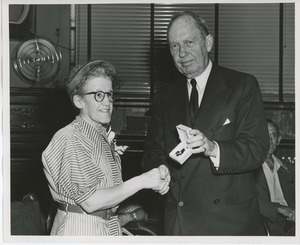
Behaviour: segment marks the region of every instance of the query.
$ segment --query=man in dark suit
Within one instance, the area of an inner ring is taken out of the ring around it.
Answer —
[[[278,236],[295,235],[295,168],[293,164],[287,161],[281,160],[274,155],[276,149],[280,142],[281,138],[279,128],[273,121],[268,119],[267,121],[270,141],[270,147],[268,155],[262,166],[257,171],[257,188],[259,195],[258,197],[261,215],[263,216],[269,232],[270,236]]]
[[[266,157],[269,147],[269,142],[263,103],[258,83],[254,76],[220,67],[212,62],[209,58],[209,53],[213,46],[213,37],[208,31],[205,21],[193,12],[186,11],[173,16],[168,28],[168,41],[171,53],[176,67],[185,77],[179,79],[156,93],[151,110],[152,117],[149,125],[143,160],[143,166],[145,170],[162,164],[166,165],[169,171],[165,171],[165,175],[171,174],[170,189],[166,196],[165,210],[165,235],[264,235],[265,231],[259,212],[254,172],[263,162]],[[193,129],[189,133],[191,138],[187,140],[187,147],[193,153],[182,165],[171,159],[168,154],[180,143],[176,129],[180,123]]]

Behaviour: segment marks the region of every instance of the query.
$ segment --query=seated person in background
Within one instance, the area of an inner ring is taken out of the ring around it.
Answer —
[[[122,235],[122,226],[133,220],[143,219],[144,214],[141,209],[117,216],[116,210],[121,202],[143,189],[152,189],[163,195],[168,191],[169,187],[170,176],[166,176],[166,167],[161,166],[123,182],[121,172],[120,156],[127,148],[115,145],[114,134],[111,130],[110,124],[113,107],[113,96],[116,79],[116,68],[106,60],[94,60],[76,69],[71,73],[66,89],[73,103],[79,110],[79,115],[68,125],[58,131],[54,136],[42,155],[44,170],[53,199],[58,203],[58,208],[51,231],[51,235]]]
[[[270,147],[267,158],[260,169],[257,170],[257,188],[259,196],[258,197],[261,215],[262,215],[271,236],[282,236],[295,235],[295,166],[289,162],[278,159],[274,154],[275,151],[280,142],[281,138],[279,128],[272,120],[268,119],[267,121],[270,141]]]

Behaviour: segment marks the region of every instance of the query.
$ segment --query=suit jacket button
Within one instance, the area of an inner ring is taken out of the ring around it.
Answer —
[[[219,199],[214,199],[214,204],[217,204],[221,201]]]
[[[184,205],[184,202],[181,201],[177,204],[181,207]]]

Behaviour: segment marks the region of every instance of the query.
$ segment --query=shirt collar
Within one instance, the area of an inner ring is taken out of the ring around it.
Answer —
[[[282,166],[283,166],[282,162],[276,157],[275,156],[273,153],[272,157],[274,161],[274,167],[276,170],[276,171]]]
[[[280,167],[284,165],[282,163],[273,153],[272,157],[274,162],[274,172],[277,172]],[[267,168],[269,171],[269,168],[266,162],[263,163],[263,164],[265,168]]]
[[[201,88],[205,88],[206,84],[212,68],[212,63],[210,59],[208,65],[206,68],[203,73],[202,73],[198,76],[194,78],[196,80],[197,84],[198,87]],[[188,81],[188,85],[191,86],[190,81],[192,80],[190,79],[186,80]]]

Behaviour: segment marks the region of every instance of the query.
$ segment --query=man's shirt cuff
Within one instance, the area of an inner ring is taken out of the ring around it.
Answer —
[[[217,153],[216,157],[210,157],[210,158],[213,163],[214,167],[218,170],[220,163],[220,149],[218,144],[216,143],[218,142],[212,141],[215,145],[217,148]]]

